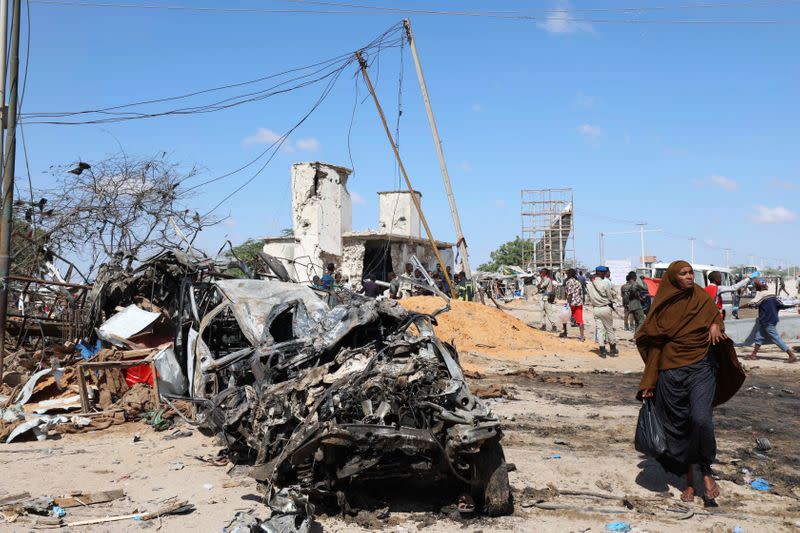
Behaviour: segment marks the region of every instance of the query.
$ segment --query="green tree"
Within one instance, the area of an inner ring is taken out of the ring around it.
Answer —
[[[257,256],[263,249],[264,243],[259,239],[248,239],[245,242],[231,248],[225,252],[225,256],[230,258],[233,261],[240,261],[244,263],[253,270]],[[239,267],[233,266],[225,270],[225,273],[240,278],[246,277],[245,273]]]
[[[519,237],[503,244],[496,250],[490,253],[490,262],[481,265],[477,268],[482,271],[493,272],[497,271],[500,266],[504,265],[523,266],[523,250],[525,241]]]

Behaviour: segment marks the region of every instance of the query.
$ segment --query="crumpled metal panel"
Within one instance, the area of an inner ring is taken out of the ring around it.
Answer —
[[[161,316],[160,313],[145,311],[133,303],[121,311],[115,314],[101,325],[97,331],[97,335],[102,339],[112,344],[119,346],[125,346],[116,338],[127,339],[143,330],[152,324]]]
[[[291,300],[301,300],[310,314],[327,311],[327,306],[310,287],[298,284],[269,280],[235,279],[237,280],[219,280],[215,282],[220,291],[231,303],[230,307],[243,333],[249,342],[255,347],[266,339],[268,332],[267,318],[275,306]]]

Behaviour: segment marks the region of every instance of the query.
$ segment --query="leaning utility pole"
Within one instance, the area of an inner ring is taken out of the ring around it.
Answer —
[[[2,179],[2,218],[0,218],[0,381],[4,373],[5,340],[10,266],[11,238],[13,205],[13,192],[15,168],[16,136],[19,69],[20,18],[21,0],[13,0],[12,20],[11,49],[9,69],[9,79],[8,112],[3,114],[4,125],[7,130],[8,139]]]
[[[372,84],[367,72],[366,63],[360,51],[355,54],[360,66],[362,74],[375,104],[389,141],[398,163],[398,166],[404,178],[412,200],[415,206],[426,231],[431,246],[450,290],[451,297],[455,298],[456,294],[455,289],[440,254],[427,221],[422,211],[416,192],[413,188],[405,169],[396,145],[393,139],[381,106],[378,100]]]
[[[430,101],[415,41],[409,19],[404,19],[403,23],[406,31],[412,55],[432,134],[437,153],[444,185],[448,199],[456,236],[458,249],[462,259],[463,270],[468,278],[472,278],[468,257],[467,245],[463,234],[451,184],[436,123]]]
[[[5,122],[6,84],[7,63],[8,7],[8,0],[0,0],[0,37],[2,37],[2,42],[0,42],[0,70],[3,74],[0,77],[0,118],[0,124]],[[0,183],[2,180],[2,173],[4,165],[4,134],[3,127],[0,125]]]

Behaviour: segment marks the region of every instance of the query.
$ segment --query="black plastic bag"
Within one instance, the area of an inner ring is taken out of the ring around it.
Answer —
[[[656,413],[653,398],[644,399],[639,413],[635,437],[635,449],[639,452],[655,458],[663,456],[667,450],[665,430]]]

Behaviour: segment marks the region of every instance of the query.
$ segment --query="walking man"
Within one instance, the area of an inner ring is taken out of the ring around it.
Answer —
[[[554,303],[555,299],[555,284],[551,276],[549,269],[543,267],[540,271],[540,279],[537,285],[537,289],[541,299],[541,303],[542,321],[541,330],[546,332],[548,322],[551,326],[553,332],[557,332],[558,328],[550,315],[550,304]]]
[[[723,294],[729,293],[733,293],[732,300],[733,304],[735,300],[734,313],[734,317],[738,319],[738,307],[741,299],[734,297],[756,277],[760,276],[760,272],[754,272],[748,277],[743,278],[731,286],[726,286],[722,285],[722,277],[720,271],[713,271],[708,273],[707,277],[708,283],[704,290],[711,296],[722,316],[723,320],[727,317],[723,306]]]
[[[777,283],[777,290],[776,295],[780,296],[782,292],[786,294],[786,296],[790,296],[786,288],[785,281],[783,275],[783,271],[779,270],[778,274]]]
[[[577,277],[576,270],[571,268],[567,270],[566,276],[567,276],[565,284],[566,300],[570,307],[572,318],[579,327],[580,335],[579,339],[582,343],[585,339],[584,334],[583,305],[584,300],[583,295],[583,288]],[[563,331],[559,336],[565,338],[567,337],[567,325],[563,323]]]
[[[647,291],[645,284],[637,277],[636,272],[632,271],[626,277],[626,284],[622,287],[623,301],[627,295],[628,307],[627,311],[632,331],[638,331],[645,318],[642,302],[642,291]]]
[[[615,358],[619,353],[617,348],[613,320],[614,305],[617,301],[616,293],[611,282],[608,277],[610,273],[608,268],[604,266],[598,266],[595,270],[596,276],[587,283],[588,302],[592,307],[595,318],[596,332],[596,338],[599,344],[600,357],[605,358],[607,354]],[[609,346],[609,351],[605,347],[607,342]]]
[[[787,363],[794,363],[798,360],[792,348],[788,347],[777,330],[777,325],[779,321],[778,314],[779,310],[795,307],[798,303],[786,304],[775,295],[767,293],[768,287],[764,280],[760,279],[754,282],[758,293],[755,300],[746,305],[751,308],[758,308],[758,316],[754,330],[754,338],[753,352],[746,359],[755,360],[760,347],[766,343],[774,343],[783,351],[787,353],[788,357]]]

